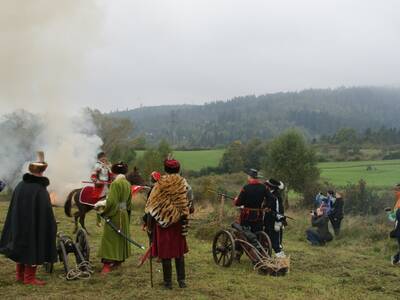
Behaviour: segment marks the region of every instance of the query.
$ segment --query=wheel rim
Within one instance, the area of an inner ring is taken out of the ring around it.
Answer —
[[[234,241],[231,233],[227,231],[223,230],[217,233],[214,239],[213,244],[213,254],[214,260],[216,264],[225,267],[229,267],[233,261],[235,248],[234,245]]]
[[[261,231],[256,233],[258,239],[260,243],[269,256],[273,255],[272,254],[272,245],[271,241],[269,237],[265,232]]]
[[[69,270],[68,260],[68,256],[64,243],[61,241],[59,241],[59,247],[60,251],[59,256],[60,256],[60,260],[62,260],[64,267],[65,273],[68,274]]]
[[[86,261],[89,261],[90,253],[90,248],[86,232],[82,229],[80,228],[77,233],[76,236],[76,243],[79,247],[80,252],[81,250],[82,255]]]

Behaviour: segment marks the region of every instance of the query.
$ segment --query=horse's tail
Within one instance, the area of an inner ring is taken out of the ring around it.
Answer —
[[[77,191],[79,191],[79,189],[74,189],[74,190],[70,192],[64,205],[64,210],[65,214],[69,217],[72,217],[71,211],[72,203],[73,198]]]

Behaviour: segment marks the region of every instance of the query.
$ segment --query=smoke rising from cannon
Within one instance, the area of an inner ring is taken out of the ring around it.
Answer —
[[[21,173],[27,172],[27,165],[34,157],[36,150],[43,150],[49,166],[45,174],[50,180],[49,191],[56,192],[58,201],[65,199],[67,191],[81,185],[81,181],[88,178],[97,153],[102,143],[101,139],[97,136],[90,116],[84,112],[76,113],[77,107],[73,107],[70,100],[77,92],[77,83],[84,79],[85,68],[84,63],[86,55],[98,42],[101,13],[96,1],[65,0],[61,1],[44,0],[38,1],[4,0],[0,12],[0,22],[2,46],[0,52],[0,105],[3,109],[0,114],[0,178],[5,179],[12,188],[21,178]],[[13,113],[1,116],[5,112]]]

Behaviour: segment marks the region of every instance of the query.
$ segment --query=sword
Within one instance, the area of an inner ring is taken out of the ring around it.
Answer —
[[[231,200],[235,200],[235,198],[226,194],[212,189],[208,189],[208,191],[216,194],[220,196],[224,196],[226,198]]]
[[[116,226],[112,223],[111,219],[100,214],[98,214],[115,232],[124,238],[129,242],[141,249],[144,250],[145,250],[145,247],[142,245],[136,242],[127,236]]]
[[[82,183],[91,184],[110,184],[113,182],[107,181],[82,181]]]

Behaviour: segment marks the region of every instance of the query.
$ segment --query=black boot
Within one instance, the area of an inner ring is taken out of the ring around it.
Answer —
[[[172,289],[172,268],[171,259],[162,259],[163,274],[164,286],[167,289]]]
[[[175,258],[175,263],[177,276],[177,280],[180,288],[185,288],[187,287],[185,281],[185,271],[184,256],[177,258]]]

